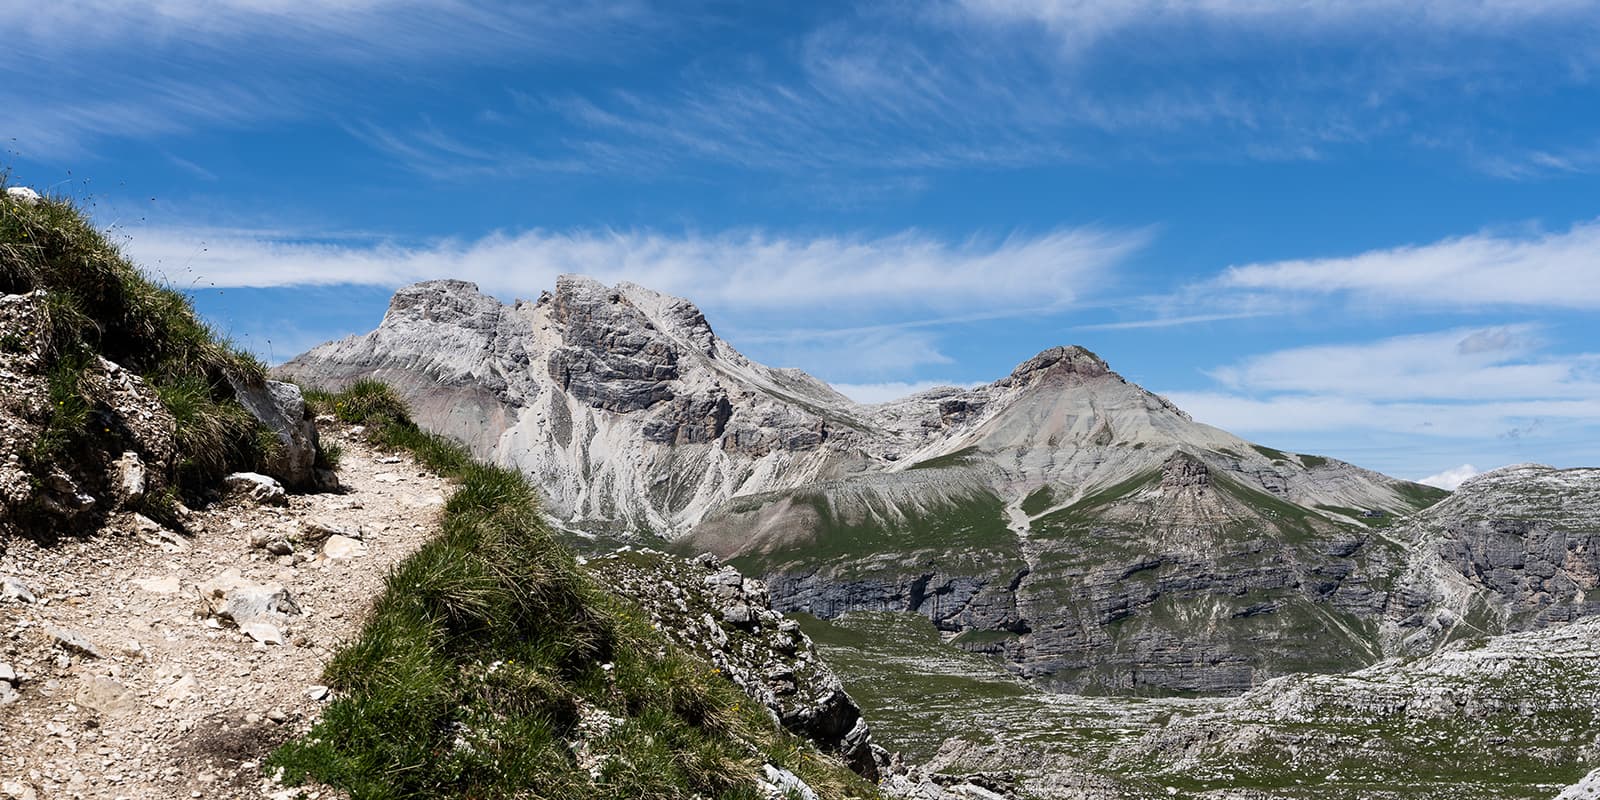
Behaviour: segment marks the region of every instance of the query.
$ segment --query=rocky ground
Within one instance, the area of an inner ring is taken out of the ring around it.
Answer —
[[[279,495],[269,487],[254,494],[249,480],[227,500],[188,516],[180,533],[133,514],[119,514],[100,535],[64,540],[47,547],[16,538],[0,546],[0,796],[23,800],[67,798],[259,798],[277,791],[258,765],[271,748],[308,724],[328,696],[318,677],[337,645],[355,636],[387,570],[429,538],[447,489],[442,480],[419,469],[409,457],[374,450],[348,431],[324,431],[343,446],[339,493]]]

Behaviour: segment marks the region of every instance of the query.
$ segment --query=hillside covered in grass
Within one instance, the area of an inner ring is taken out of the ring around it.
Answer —
[[[214,494],[222,476],[241,469],[272,472],[289,484],[298,476],[283,467],[293,448],[315,449],[314,440],[294,441],[287,421],[280,432],[270,424],[279,413],[270,401],[264,366],[252,356],[232,346],[195,315],[188,297],[147,277],[71,202],[17,190],[0,192],[0,370],[7,384],[0,410],[4,452],[0,458],[0,532],[31,534],[93,531],[115,510],[128,509],[170,522],[179,503],[199,504]]]
[[[389,387],[368,380],[335,395],[312,392],[312,402],[348,423],[363,425],[374,444],[412,451],[421,463],[460,482],[445,506],[440,535],[394,570],[361,635],[334,658],[325,677],[339,695],[309,734],[279,749],[270,760],[290,783],[314,781],[345,789],[358,798],[438,797],[661,798],[877,797],[874,787],[810,744],[784,731],[767,712],[710,665],[686,653],[647,623],[636,606],[597,587],[568,552],[555,542],[539,511],[534,487],[518,472],[473,461],[459,445],[419,430]]]

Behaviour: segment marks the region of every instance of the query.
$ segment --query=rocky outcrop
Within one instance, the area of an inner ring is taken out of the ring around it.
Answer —
[[[657,627],[682,646],[711,662],[786,728],[815,742],[823,751],[837,754],[860,775],[875,779],[884,756],[872,743],[870,730],[854,700],[845,691],[838,677],[817,655],[813,644],[795,623],[772,610],[766,586],[707,555],[689,562],[652,550],[627,547],[587,562],[588,570],[618,593],[635,601]]]
[[[1397,653],[1423,653],[1455,638],[1543,628],[1600,613],[1600,599],[1593,596],[1600,583],[1600,469],[1559,470],[1537,465],[1517,465],[1481,475],[1463,484],[1453,496],[1407,521],[1397,535],[1412,546],[1399,585],[1386,604],[1385,643]]]
[[[175,422],[153,389],[137,375],[104,358],[88,358],[79,370],[64,373],[51,357],[46,292],[38,291],[27,294],[0,296],[0,379],[7,387],[0,399],[0,538],[8,529],[50,534],[93,528],[110,514],[165,489],[175,458]],[[63,406],[85,393],[99,402],[74,411]],[[75,381],[70,400],[59,382]]]
[[[236,397],[243,407],[274,435],[277,444],[267,454],[261,470],[291,488],[313,487],[317,482],[316,465],[318,450],[318,434],[316,424],[298,386],[285,382],[230,376],[229,381]]]

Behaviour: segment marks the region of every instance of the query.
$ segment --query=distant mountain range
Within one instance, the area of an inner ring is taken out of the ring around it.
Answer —
[[[1276,673],[1353,670],[1397,649],[1434,647],[1462,622],[1480,629],[1534,626],[1594,609],[1502,577],[1487,581],[1474,573],[1530,546],[1399,522],[1446,494],[1325,457],[1276,451],[1192,420],[1173,404],[1121,378],[1093,353],[1078,347],[1048,348],[996,382],[973,389],[941,388],[881,405],[857,405],[812,375],[755,363],[718,338],[694,304],[626,282],[611,288],[584,277],[565,276],[537,300],[506,305],[460,281],[434,281],[403,288],[376,331],[319,346],[280,368],[299,382],[335,389],[369,376],[395,385],[427,427],[466,442],[476,454],[527,471],[545,490],[547,512],[580,537],[665,539],[685,551],[711,551],[766,579],[776,607],[828,617],[853,610],[901,610],[927,615],[956,645],[1004,656],[1027,675],[1068,690],[1146,693],[1240,691]],[[1573,586],[1594,586],[1594,575],[1540,551]],[[1578,546],[1567,538],[1545,549]]]

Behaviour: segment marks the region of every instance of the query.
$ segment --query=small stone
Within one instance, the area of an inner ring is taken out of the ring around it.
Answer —
[[[45,633],[53,639],[55,643],[68,650],[99,659],[105,658],[102,651],[89,640],[81,634],[69,629],[59,628],[46,624],[44,627]]]
[[[9,576],[0,577],[0,598],[10,599],[25,603],[37,603],[37,598],[28,586],[19,579]]]
[[[261,505],[287,505],[287,496],[282,485],[274,478],[254,472],[232,473],[224,478],[223,485],[227,492],[244,496]]]
[[[346,560],[365,555],[366,549],[362,543],[354,539],[341,535],[334,535],[329,537],[323,546],[323,555],[332,560]]]
[[[271,645],[283,645],[285,641],[281,632],[276,626],[266,622],[256,621],[245,624],[240,627],[241,632],[258,642]]]
[[[38,794],[34,787],[17,780],[7,780],[0,783],[0,791],[10,800],[38,800]],[[8,188],[8,192],[13,191]]]
[[[322,685],[313,685],[307,689],[305,693],[308,698],[314,701],[321,701],[327,698],[330,693],[329,687]]]
[[[147,482],[145,465],[136,451],[126,451],[113,465],[117,475],[116,485],[117,491],[124,506],[131,506],[141,501],[145,495]]]
[[[295,554],[294,547],[287,540],[281,539],[277,539],[267,543],[264,547],[265,551],[276,556],[287,556]]]
[[[721,612],[723,620],[733,624],[742,626],[752,624],[756,619],[756,614],[748,604],[739,603],[723,608]]]
[[[192,674],[185,673],[163,691],[162,696],[170,701],[177,702],[199,695],[197,681]]]
[[[111,678],[99,676],[91,676],[83,679],[74,701],[79,705],[93,710],[104,716],[120,716],[134,709],[137,697],[133,691],[123,684]]]
[[[274,709],[267,712],[266,718],[275,723],[282,724],[289,721],[289,716],[284,712],[278,709]]]
[[[303,541],[324,541],[333,536],[343,536],[354,539],[362,539],[361,531],[348,529],[332,525],[322,521],[310,521],[301,523],[299,539]]]
[[[0,661],[0,683],[14,684],[18,682],[17,674],[11,664]]]

